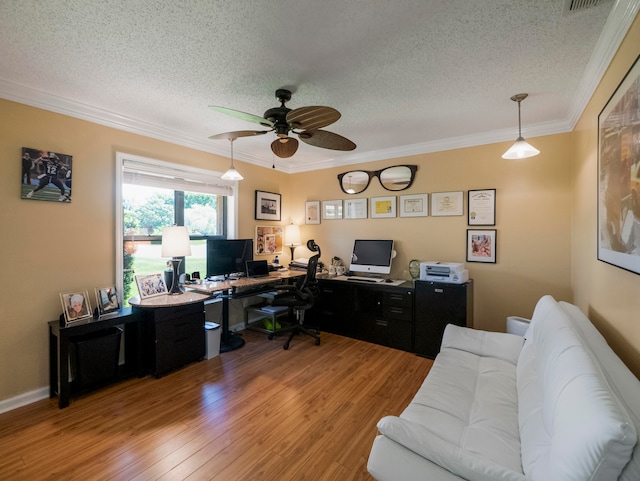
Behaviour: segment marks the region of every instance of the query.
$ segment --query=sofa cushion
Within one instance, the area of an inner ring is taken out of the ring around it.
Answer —
[[[517,367],[518,408],[523,471],[532,481],[567,480],[612,481],[616,479],[629,460],[637,438],[633,424],[624,408],[610,389],[593,359],[563,311],[551,296],[545,296],[537,303]]]
[[[397,429],[393,432],[428,434],[433,441],[418,440],[409,442],[407,437],[399,436],[395,440],[400,443],[404,441],[414,447],[425,441],[429,447],[434,444],[456,447],[456,457],[462,459],[467,454],[473,459],[486,459],[487,463],[495,463],[507,471],[522,474],[520,455],[515,380],[516,366],[513,362],[482,354],[488,345],[496,346],[501,338],[508,347],[507,351],[520,348],[522,341],[520,337],[502,333],[488,333],[457,326],[449,325],[445,332],[446,340],[429,373],[415,397],[400,416],[403,421],[421,426],[414,431],[407,428]]]

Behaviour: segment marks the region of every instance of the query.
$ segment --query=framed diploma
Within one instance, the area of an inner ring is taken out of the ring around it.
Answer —
[[[485,189],[481,190],[468,190],[468,225],[473,225],[494,226],[495,224],[496,206],[496,189]]]
[[[406,195],[400,196],[400,217],[411,217],[428,216],[428,194],[414,194],[412,195]]]
[[[447,192],[431,193],[431,216],[459,216],[463,215],[463,191],[458,191],[454,192]]]
[[[361,199],[348,199],[344,200],[344,204],[343,211],[345,219],[367,219],[367,199],[363,198]]]

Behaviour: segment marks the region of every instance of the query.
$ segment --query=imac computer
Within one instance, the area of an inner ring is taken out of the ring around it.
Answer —
[[[353,252],[349,268],[350,271],[357,274],[361,273],[368,274],[386,275],[390,274],[392,261],[395,254],[393,240],[372,240],[356,239],[354,242]]]

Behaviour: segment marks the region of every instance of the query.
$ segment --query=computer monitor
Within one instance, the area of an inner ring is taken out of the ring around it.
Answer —
[[[378,274],[390,274],[392,259],[394,256],[394,240],[371,240],[355,239],[351,262],[349,267],[350,271]]]
[[[207,277],[227,275],[245,272],[246,261],[253,259],[253,239],[207,239]]]

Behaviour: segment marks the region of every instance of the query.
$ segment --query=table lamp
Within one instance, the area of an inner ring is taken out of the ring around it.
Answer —
[[[162,257],[172,257],[171,261],[173,272],[171,290],[167,293],[170,295],[182,294],[183,292],[179,285],[179,280],[178,269],[183,257],[191,255],[191,245],[187,227],[183,226],[173,226],[169,227],[164,227],[162,233]]]
[[[295,260],[294,259],[294,255],[295,247],[301,245],[300,227],[292,223],[286,226],[285,227],[285,237],[286,245],[290,247],[291,253],[291,261]]]

